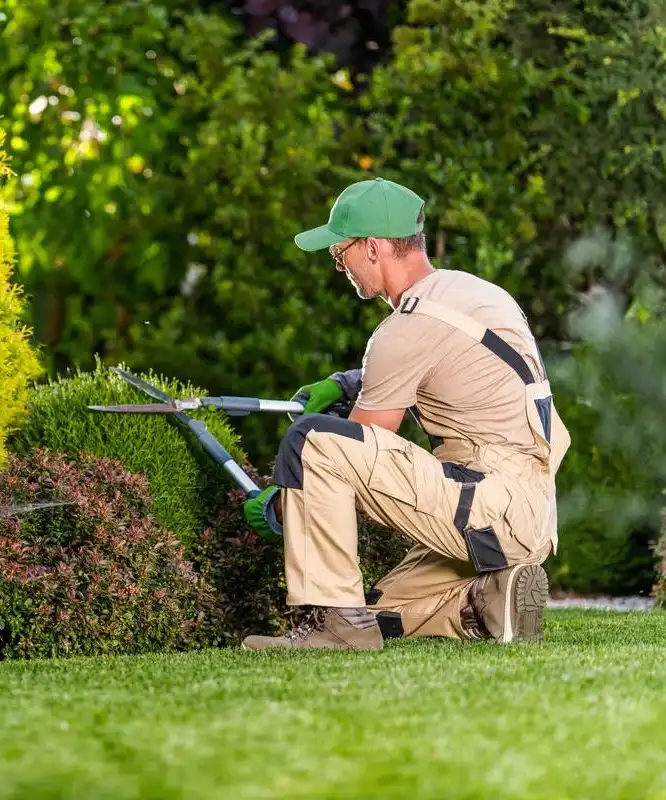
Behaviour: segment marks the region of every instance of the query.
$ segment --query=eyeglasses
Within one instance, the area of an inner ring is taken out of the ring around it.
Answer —
[[[339,249],[337,245],[332,245],[329,249],[330,254],[334,259],[337,265],[340,265],[343,269],[347,269],[343,256],[345,252],[359,240],[359,238],[354,238],[345,248]]]

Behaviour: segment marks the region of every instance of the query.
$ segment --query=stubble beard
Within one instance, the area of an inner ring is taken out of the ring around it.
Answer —
[[[357,294],[360,299],[369,300],[373,299],[379,296],[379,292],[375,291],[369,290],[347,270],[347,277],[355,289]]]

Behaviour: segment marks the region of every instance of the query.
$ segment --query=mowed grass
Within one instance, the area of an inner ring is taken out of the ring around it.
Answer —
[[[439,640],[391,641],[382,653],[309,652],[260,654],[236,650],[182,655],[1,663],[0,798],[234,798],[434,798],[666,798],[666,612],[630,613],[550,611],[547,615],[547,642],[538,646],[463,644]]]

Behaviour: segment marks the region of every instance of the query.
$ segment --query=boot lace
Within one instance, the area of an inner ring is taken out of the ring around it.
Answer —
[[[323,630],[326,619],[326,610],[322,608],[313,608],[304,615],[298,625],[295,626],[288,635],[294,641],[300,638],[305,638],[315,632]]]

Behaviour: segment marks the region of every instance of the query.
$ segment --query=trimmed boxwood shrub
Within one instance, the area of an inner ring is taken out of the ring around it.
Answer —
[[[207,517],[227,491],[229,480],[225,471],[213,463],[190,433],[163,415],[137,414],[114,414],[88,411],[86,406],[154,402],[148,397],[125,382],[98,361],[95,370],[89,373],[79,371],[38,386],[30,393],[27,416],[20,429],[11,438],[11,448],[23,456],[41,447],[76,458],[82,453],[119,460],[129,472],[146,474],[154,502],[152,510],[158,523],[173,532],[188,549],[204,529]],[[207,409],[191,413],[193,417],[204,420],[211,433],[241,462],[245,458],[237,436],[229,426],[223,413]],[[208,392],[190,384],[166,379],[151,372],[141,376],[175,397],[203,396]]]
[[[147,513],[151,504],[146,478],[131,474],[117,461],[86,456],[75,463],[60,455],[40,450],[26,458],[12,456],[7,470],[0,475],[0,655],[4,659],[190,649],[216,642],[215,594],[183,555],[183,548],[172,534],[157,525]],[[16,506],[47,501],[65,501],[68,505],[16,513]]]

